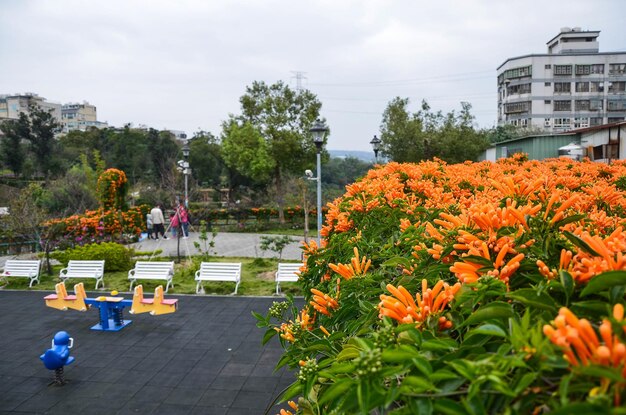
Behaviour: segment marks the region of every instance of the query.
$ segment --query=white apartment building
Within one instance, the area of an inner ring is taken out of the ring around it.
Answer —
[[[626,119],[626,52],[599,52],[599,31],[583,31],[579,28],[562,28],[559,34],[547,42],[547,53],[526,55],[508,59],[498,67],[498,125],[511,124],[517,126],[539,128],[551,132],[558,132],[622,121]]]
[[[97,111],[96,106],[92,105],[85,101],[82,103],[70,103],[62,105],[62,117],[61,122],[62,126],[62,130],[65,134],[70,131],[77,130],[84,131],[91,127],[102,128],[108,127],[108,123],[97,121]]]
[[[56,121],[60,123],[62,117],[61,110],[62,106],[60,103],[48,101],[48,100],[33,93],[23,93],[25,94],[4,95],[0,95],[0,121],[4,119],[18,119],[21,112],[28,114],[29,112],[29,106],[36,105],[46,111],[50,111]]]

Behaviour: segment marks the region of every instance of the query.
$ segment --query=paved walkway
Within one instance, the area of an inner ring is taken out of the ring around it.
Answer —
[[[44,292],[0,291],[0,326],[3,334],[0,338],[0,413],[101,414],[151,413],[156,414],[250,414],[277,413],[286,405],[272,406],[273,399],[295,379],[294,374],[286,370],[272,371],[282,352],[275,338],[265,347],[260,346],[264,332],[256,326],[250,311],[265,313],[275,298],[189,296],[179,296],[179,310],[173,314],[158,316],[146,314],[131,316],[132,324],[118,332],[102,332],[89,330],[98,320],[97,310],[82,312],[70,310],[65,312],[46,307],[43,300]],[[53,374],[44,367],[39,357],[49,346],[52,338],[58,330],[66,330],[74,339],[74,348],[70,351],[76,360],[64,370],[69,383],[62,387],[48,386]]]
[[[261,234],[241,233],[218,233],[214,241],[216,246],[213,249],[217,256],[242,257],[275,257],[278,255],[274,252],[269,250],[265,251],[260,250]],[[167,240],[150,240],[146,239],[141,242],[134,244],[135,249],[142,251],[153,251],[157,249],[164,250],[161,255],[174,257],[177,256],[177,252],[178,239],[172,237],[170,232]],[[191,232],[188,240],[180,238],[180,256],[195,255],[199,253],[198,249],[194,247],[194,242],[204,243],[198,239],[198,232]],[[301,248],[301,242],[303,238],[292,236],[294,241],[285,247],[282,253],[282,258],[287,259],[301,259],[302,252]]]

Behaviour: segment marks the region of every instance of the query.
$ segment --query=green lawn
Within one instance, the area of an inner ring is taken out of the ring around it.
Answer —
[[[277,269],[278,260],[271,258],[211,257],[210,262],[242,262],[242,278],[237,295],[262,296],[269,296],[275,294],[274,274]],[[175,264],[174,287],[169,290],[168,294],[195,294],[196,283],[194,279],[195,271],[199,269],[200,258],[194,258]],[[28,278],[8,278],[8,283],[3,288],[8,289],[39,290],[53,290],[56,283],[61,282],[58,277],[61,265],[53,267],[53,275],[48,275],[42,270],[41,283],[28,288]],[[115,290],[122,292],[129,292],[128,270],[118,272],[105,272],[104,279],[104,289],[98,291],[109,292]],[[234,283],[224,283],[220,282],[212,283],[204,282],[205,294],[219,294],[228,295],[234,291]],[[86,291],[94,291],[95,279],[70,279],[66,284],[68,292],[72,291],[75,283],[84,282]],[[302,295],[300,288],[294,283],[281,283],[281,292],[296,295]],[[144,293],[149,294],[159,285],[165,286],[165,282],[145,281],[138,280],[144,286]],[[281,262],[298,262],[281,260]]]

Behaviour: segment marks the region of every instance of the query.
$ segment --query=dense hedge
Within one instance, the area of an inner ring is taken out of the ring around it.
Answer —
[[[626,275],[625,191],[626,167],[623,162],[604,164],[566,160],[529,161],[519,155],[498,161],[449,165],[437,160],[414,164],[387,164],[369,172],[364,179],[348,187],[344,196],[329,205],[322,246],[308,245],[300,282],[306,293],[306,304],[300,311],[290,302],[276,302],[265,317],[256,313],[260,327],[267,327],[265,342],[277,333],[286,350],[277,365],[300,369],[297,378],[282,398],[300,397],[293,411],[306,414],[383,413],[395,414],[574,413],[625,413],[619,409],[626,398],[626,322],[623,310]]]

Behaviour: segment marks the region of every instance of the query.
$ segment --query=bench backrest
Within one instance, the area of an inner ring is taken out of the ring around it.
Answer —
[[[300,269],[302,266],[302,264],[296,263],[278,263],[278,270],[276,273],[276,281],[282,281],[291,282],[298,281]]]
[[[239,281],[241,277],[241,270],[242,264],[240,263],[207,262],[202,262],[197,279],[203,280],[224,281]]]
[[[7,260],[4,266],[3,271],[5,273],[16,276],[23,276],[38,275],[40,270],[41,260]]]
[[[135,276],[140,275],[154,274],[163,275],[173,274],[174,266],[174,262],[157,262],[137,261],[134,268]]]
[[[70,260],[68,263],[67,270],[68,274],[78,274],[103,273],[104,269],[105,261],[103,260]]]

